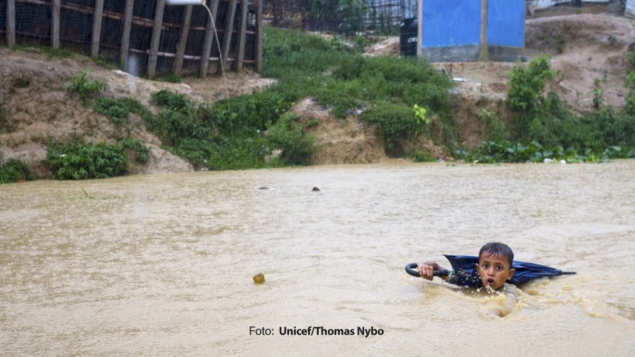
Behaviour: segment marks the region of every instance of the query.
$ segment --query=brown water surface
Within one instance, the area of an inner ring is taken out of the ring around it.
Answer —
[[[608,164],[561,165],[557,164],[484,166],[432,164],[400,164],[141,176],[78,182],[41,181],[0,186],[0,356],[52,355],[115,356],[337,355],[404,356],[459,355],[482,356],[635,356],[635,161],[618,161]],[[487,241],[504,241],[514,249],[517,259],[578,271],[578,275],[538,281],[524,287],[515,310],[505,318],[485,319],[479,312],[486,304],[497,303],[495,298],[476,297],[435,283],[409,277],[402,269],[407,263],[431,259],[443,262],[443,254],[474,254]],[[355,336],[282,336],[279,328],[301,328],[354,329]],[[357,335],[357,327],[381,329],[384,335],[365,337]],[[249,335],[250,326],[272,328],[274,336]],[[267,282],[256,286],[251,276],[263,271]],[[92,198],[82,198],[81,185]]]

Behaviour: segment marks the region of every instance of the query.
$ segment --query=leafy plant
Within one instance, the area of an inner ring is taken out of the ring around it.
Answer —
[[[11,159],[4,163],[3,163],[1,155],[0,158],[0,184],[8,183],[13,182],[33,180],[33,175],[32,170],[28,164],[20,160],[16,159]]]
[[[414,155],[413,156],[414,162],[436,162],[436,158],[433,156],[425,152],[419,151],[414,151]]]
[[[431,119],[428,117],[426,117],[426,109],[415,104],[413,107],[414,114],[415,118],[415,136],[427,125],[430,123]]]
[[[509,74],[509,85],[510,89],[508,95],[509,102],[512,109],[521,110],[526,110],[530,112],[537,111],[542,103],[541,96],[545,86],[545,80],[554,78],[554,73],[549,63],[550,58],[547,56],[545,57],[537,57],[530,62],[527,68],[519,64],[515,65]]]
[[[412,113],[412,109],[401,105],[390,103],[379,103],[369,109],[362,117],[366,122],[378,124],[378,132],[385,142],[387,153],[396,156],[403,154],[403,149],[400,144],[401,140],[410,138],[415,132],[418,126],[417,119]]]
[[[127,119],[130,113],[130,111],[124,102],[114,99],[102,97],[98,98],[93,107],[95,111],[104,115],[115,124],[119,125],[124,123]]]
[[[83,142],[72,142],[67,144],[59,143],[53,143],[48,146],[47,161],[53,172],[54,179],[69,179],[80,180],[98,178],[104,178],[122,175],[126,173],[127,167],[127,159],[122,146],[102,143],[95,145],[88,144]]]
[[[281,159],[288,165],[306,165],[310,164],[313,155],[316,149],[315,142],[315,137],[311,134],[307,134],[303,133],[303,126],[297,122],[297,117],[290,115],[285,115],[275,124],[270,127],[267,132],[267,138],[274,148],[282,149]]]
[[[68,82],[64,86],[64,88],[69,95],[73,96],[77,94],[82,102],[86,105],[90,99],[91,99],[98,95],[106,86],[105,82],[101,80],[89,80],[87,71],[81,71],[78,75],[72,76]]]
[[[478,116],[479,119],[486,123],[488,130],[488,134],[489,140],[496,141],[506,140],[509,136],[509,132],[504,124],[500,120],[495,112],[490,111],[486,109],[482,109]]]
[[[141,163],[146,163],[149,159],[149,148],[140,141],[135,139],[129,138],[123,138],[118,141],[118,145],[120,146],[127,152],[134,154],[136,162]]]

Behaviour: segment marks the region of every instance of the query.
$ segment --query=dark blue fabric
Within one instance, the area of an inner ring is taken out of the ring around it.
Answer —
[[[445,255],[455,272],[457,277],[450,282],[454,284],[473,287],[479,287],[481,283],[475,266],[478,262],[478,257],[474,256],[450,255]],[[558,269],[552,268],[547,266],[519,261],[514,261],[513,266],[515,273],[509,283],[513,284],[517,286],[524,284],[534,279],[545,277],[557,276],[565,274],[576,274],[572,272],[564,272]]]

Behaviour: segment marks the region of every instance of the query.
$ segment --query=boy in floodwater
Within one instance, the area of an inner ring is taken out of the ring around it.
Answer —
[[[517,294],[506,282],[511,279],[516,270],[512,267],[514,254],[510,247],[505,244],[493,242],[485,244],[479,251],[479,261],[476,265],[476,269],[478,276],[473,278],[480,280],[480,286],[477,290],[484,288],[487,292],[502,295],[503,299],[497,299],[498,303],[490,304],[485,309],[481,309],[480,314],[487,317],[494,316],[498,316],[502,317],[508,315],[514,308],[517,302]],[[421,277],[427,280],[432,280],[434,271],[437,270],[442,272],[441,278],[449,283],[457,285],[462,285],[461,281],[465,281],[465,277],[459,277],[457,272],[446,269],[431,261],[418,264],[418,270]]]

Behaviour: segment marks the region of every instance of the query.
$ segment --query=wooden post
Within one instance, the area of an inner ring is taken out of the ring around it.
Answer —
[[[152,34],[150,51],[148,60],[147,71],[148,76],[151,80],[155,77],[156,73],[156,69],[158,54],[158,50],[160,42],[163,17],[164,14],[165,0],[157,0],[155,14],[153,29]]]
[[[16,23],[15,16],[15,0],[7,0],[6,17],[6,29],[7,45],[10,47],[15,45],[16,38],[15,35],[15,27]]]
[[[256,48],[256,60],[255,58],[256,65],[256,69],[257,73],[262,73],[262,64],[263,60],[262,55],[262,50],[263,28],[263,4],[262,0],[255,0],[257,8],[256,15],[256,38],[255,42]]]
[[[418,0],[417,5],[417,9],[416,16],[418,25],[417,40],[417,50],[416,52],[418,57],[423,57],[422,36],[423,17],[422,8],[422,0]]]
[[[237,48],[237,53],[235,65],[235,69],[238,73],[242,72],[245,50],[246,31],[248,8],[248,0],[241,0],[240,12],[240,23],[238,35]]]
[[[51,38],[52,42],[51,44],[54,49],[58,49],[60,46],[60,16],[61,0],[52,0],[52,19]]]
[[[94,58],[98,56],[99,52],[100,39],[103,10],[104,0],[96,0],[93,20],[93,24],[91,46],[91,56]]]
[[[233,32],[235,15],[237,2],[239,0],[230,0],[228,12],[226,15],[225,31],[224,32],[222,48],[222,57],[225,64],[229,63],[229,53]]]
[[[173,65],[173,71],[175,75],[180,76],[181,74],[183,63],[183,57],[185,52],[190,25],[191,19],[192,10],[192,6],[190,5],[185,8],[183,24],[180,30],[180,34],[179,41],[177,47],[176,56]]]
[[[487,37],[488,17],[488,0],[481,0],[481,16],[480,49],[479,60],[482,62],[486,62],[489,60],[488,41]]]
[[[126,0],[125,4],[123,24],[123,28],[121,41],[120,56],[120,62],[121,68],[125,71],[127,71],[128,59],[128,55],[130,44],[130,37],[134,5],[134,0]]]
[[[201,58],[200,77],[204,79],[207,75],[210,55],[215,33],[215,24],[213,27],[212,19],[208,18],[206,27],[202,53]],[[212,0],[210,10],[215,22],[217,14],[218,4],[219,0]]]

